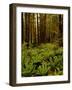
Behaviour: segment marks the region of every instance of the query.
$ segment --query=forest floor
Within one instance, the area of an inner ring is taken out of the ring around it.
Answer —
[[[59,75],[63,75],[63,47],[59,47],[58,45],[51,43],[43,43],[45,44],[41,44],[38,46],[34,47],[30,46],[27,48],[26,44],[23,44],[22,47],[22,60],[21,64],[22,63],[21,67],[22,71],[21,69],[21,74],[23,77],[36,76],[52,76]]]

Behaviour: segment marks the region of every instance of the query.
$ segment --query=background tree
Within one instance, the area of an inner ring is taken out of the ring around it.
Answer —
[[[21,15],[22,19],[22,43],[25,42],[27,43],[27,46],[32,45],[30,44],[34,45],[38,45],[42,43],[55,43],[59,45],[60,46],[64,45],[63,44],[63,15],[59,14],[49,14],[35,13],[22,13],[22,17]]]

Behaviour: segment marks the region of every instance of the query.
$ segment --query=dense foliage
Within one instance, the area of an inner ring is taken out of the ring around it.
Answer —
[[[27,76],[25,77],[32,76],[38,76],[53,75],[62,75],[63,73],[63,48],[58,46],[58,45],[51,43],[47,43],[41,44],[35,47],[32,46],[34,45],[30,45],[28,48],[25,42],[23,45],[22,43],[22,63],[21,61],[22,65],[22,73],[21,71],[22,75],[23,76]]]
[[[21,75],[24,76],[28,77],[29,76],[40,76],[57,75],[62,75],[63,73],[63,15],[61,14],[55,14],[39,13],[23,13],[22,11],[21,16],[21,20],[22,24],[21,25],[22,31],[21,35],[22,34],[21,42],[22,44],[22,48],[21,46],[22,50],[21,52],[22,57],[21,68]]]

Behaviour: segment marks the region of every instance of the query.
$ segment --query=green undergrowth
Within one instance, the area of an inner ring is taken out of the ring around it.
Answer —
[[[21,75],[25,77],[34,76],[48,76],[51,75],[49,76],[54,75],[62,75],[63,73],[63,48],[58,46],[59,45],[49,43],[43,44],[38,45],[40,46],[33,47],[31,46],[27,47],[26,44],[26,43],[22,45],[22,60],[21,65],[22,63],[21,68],[21,72],[22,70]]]

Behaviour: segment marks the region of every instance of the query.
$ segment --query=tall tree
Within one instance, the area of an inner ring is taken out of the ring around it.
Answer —
[[[37,17],[37,26],[38,38],[38,44],[40,44],[40,14],[38,12]]]
[[[25,41],[27,42],[27,46],[29,46],[29,27],[30,17],[29,13],[25,13],[25,22],[26,26],[25,24],[26,28],[26,32],[25,30],[26,34]]]
[[[44,44],[45,40],[46,30],[46,15],[44,14],[40,14],[40,42],[42,43],[43,42]]]
[[[58,43],[61,47],[63,43],[63,15],[57,14],[49,14],[35,13],[22,13],[22,43],[25,41],[27,44],[27,46],[32,45],[30,44],[34,45],[38,45],[42,43]]]
[[[59,42],[60,46],[63,46],[63,15],[59,15]]]

